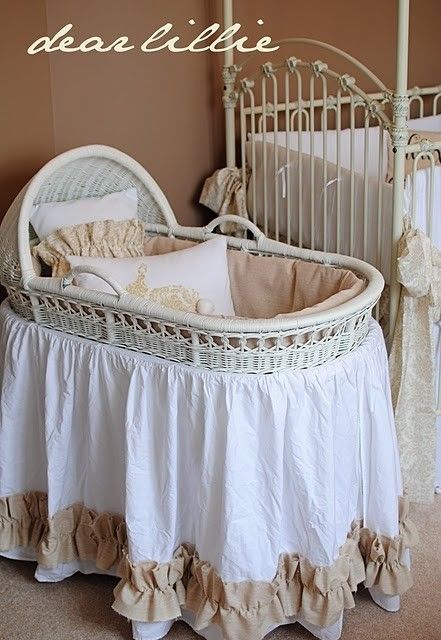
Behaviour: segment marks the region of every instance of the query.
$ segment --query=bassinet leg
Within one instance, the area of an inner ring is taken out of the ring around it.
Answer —
[[[170,621],[151,623],[132,621],[132,628],[133,640],[159,640],[167,635],[171,628],[175,620]]]

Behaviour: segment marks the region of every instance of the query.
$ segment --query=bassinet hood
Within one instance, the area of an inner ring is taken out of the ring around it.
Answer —
[[[138,217],[148,223],[155,223],[173,226],[177,224],[174,214],[165,196],[151,175],[135,160],[126,154],[114,148],[103,145],[87,145],[64,152],[51,160],[39,170],[18,195],[6,213],[0,227],[0,281],[6,285],[16,286],[35,275],[30,250],[29,219],[33,205],[48,202],[72,200],[81,197],[99,197],[111,192],[133,187],[137,189],[139,202],[138,207]]]

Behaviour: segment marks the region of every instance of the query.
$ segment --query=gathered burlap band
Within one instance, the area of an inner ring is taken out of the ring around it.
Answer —
[[[353,593],[361,582],[370,587],[376,585],[385,595],[400,595],[412,585],[410,570],[403,561],[403,551],[416,543],[417,534],[408,516],[408,502],[400,498],[400,534],[394,538],[378,535],[357,522],[353,524],[337,560],[330,567],[316,567],[297,554],[281,554],[275,577],[271,582],[247,581],[226,584],[209,563],[200,558],[195,548],[188,543],[180,546],[169,563],[159,564],[153,561],[135,565],[128,559],[126,530],[123,518],[107,513],[99,514],[78,503],[48,518],[47,496],[39,491],[25,494],[0,498],[0,552],[20,547],[31,547],[35,549],[38,563],[48,568],[79,559],[94,561],[98,569],[112,569],[121,579],[114,591],[115,599],[113,607],[117,612],[133,620],[151,622],[171,620],[180,617],[182,606],[195,613],[195,628],[200,630],[213,623],[221,627],[224,637],[239,640],[261,640],[271,626],[281,624],[287,617],[298,616],[309,623],[325,627],[337,621],[343,610],[354,606]]]

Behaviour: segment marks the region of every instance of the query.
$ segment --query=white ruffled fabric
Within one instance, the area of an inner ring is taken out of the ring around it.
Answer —
[[[327,567],[334,563],[355,519],[372,531],[390,537],[398,536],[398,497],[402,490],[390,395],[386,352],[381,330],[373,320],[366,342],[352,353],[319,368],[257,376],[209,372],[55,332],[17,318],[5,304],[0,311],[0,347],[5,354],[5,365],[1,373],[0,496],[19,494],[30,489],[48,493],[48,517],[80,501],[94,511],[122,514],[126,522],[130,561],[135,564],[147,562],[169,563],[182,542],[195,544],[200,558],[214,567],[224,582],[273,581],[282,553],[296,553],[314,565]],[[138,637],[161,637],[145,622],[135,628]]]

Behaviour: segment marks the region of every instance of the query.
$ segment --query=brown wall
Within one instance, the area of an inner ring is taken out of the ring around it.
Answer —
[[[0,218],[19,190],[43,163],[54,155],[54,144],[51,88],[48,56],[43,55],[31,57],[26,52],[29,43],[46,30],[46,5],[44,0],[0,0],[0,194]]]
[[[187,223],[201,223],[203,210],[196,203],[203,178],[224,161],[223,117],[220,74],[222,56],[218,54],[146,54],[136,51],[120,54],[57,54],[29,56],[25,52],[29,43],[42,33],[53,33],[68,22],[73,22],[78,38],[100,34],[107,40],[126,33],[136,44],[166,20],[172,21],[183,35],[198,32],[198,26],[190,27],[186,21],[193,17],[198,25],[208,24],[221,15],[221,0],[0,0],[0,69],[3,87],[0,103],[0,206],[2,211],[22,184],[47,158],[70,147],[95,142],[114,145],[134,156],[151,172],[166,193],[180,221]],[[368,5],[362,0],[272,0],[235,0],[235,16],[251,39],[268,32],[276,39],[297,35],[328,41],[348,51],[370,67],[388,85],[394,85],[395,45],[395,0],[372,0]],[[439,51],[440,0],[412,0],[409,84],[429,85],[441,82]],[[352,70],[314,49],[296,48],[295,54],[306,59],[322,57],[343,72]],[[257,18],[264,19],[264,27],[256,25]]]
[[[381,78],[387,86],[393,87],[395,79],[396,15],[398,0],[372,0],[368,3],[363,0],[280,0],[234,0],[236,21],[242,24],[246,33],[255,38],[267,32],[276,40],[296,36],[324,41],[345,50],[362,62]],[[441,0],[410,0],[411,10],[410,20],[411,26],[409,54],[409,84],[422,86],[441,83],[440,41],[439,30],[441,23]],[[338,61],[327,53],[311,47],[297,46],[293,52],[292,45],[289,54],[308,59],[326,58],[332,62]],[[263,55],[267,58],[277,57],[277,53]],[[256,25],[259,18],[264,20],[264,26]],[[374,88],[368,83],[363,83],[367,90]],[[347,72],[339,61],[340,71]],[[221,7],[221,1],[217,0],[217,8]]]
[[[209,55],[160,53],[146,54],[137,49],[123,54],[51,54],[55,140],[55,149],[57,153],[74,146],[96,142],[104,143],[120,148],[136,158],[150,171],[166,194],[179,220],[185,223],[198,223],[196,202],[204,177],[214,169],[213,139],[211,134],[212,84]],[[110,42],[119,35],[126,34],[136,43],[142,43],[146,37],[167,20],[179,26],[179,31],[188,34],[197,27],[187,25],[191,17],[199,24],[207,24],[211,3],[204,0],[100,0],[47,0],[48,30],[54,33],[64,24],[72,22],[80,39],[98,34]]]
[[[359,60],[381,79],[386,86],[393,90],[395,83],[397,21],[397,10],[398,0],[371,0],[368,4],[363,0],[290,0],[234,0],[234,17],[254,44],[260,36],[270,34],[274,41],[292,37],[304,37],[326,42],[346,51]],[[441,84],[441,69],[439,28],[441,24],[441,0],[410,0],[410,26],[408,86],[431,86]],[[340,57],[314,46],[290,44],[282,47],[279,52],[258,55],[245,68],[242,75],[251,75],[258,65],[269,60],[278,61],[293,55],[306,61],[325,60],[336,72],[353,74],[364,91],[378,91],[375,85],[355,68]],[[218,166],[224,163],[223,117],[221,99],[221,82],[216,88],[214,128],[216,159]],[[212,56],[213,75],[221,78],[222,58]],[[216,0],[215,9],[221,16],[222,0]],[[234,54],[237,62],[249,56],[242,54]],[[261,18],[265,25],[259,26],[256,21]],[[257,86],[254,93],[260,94]]]

